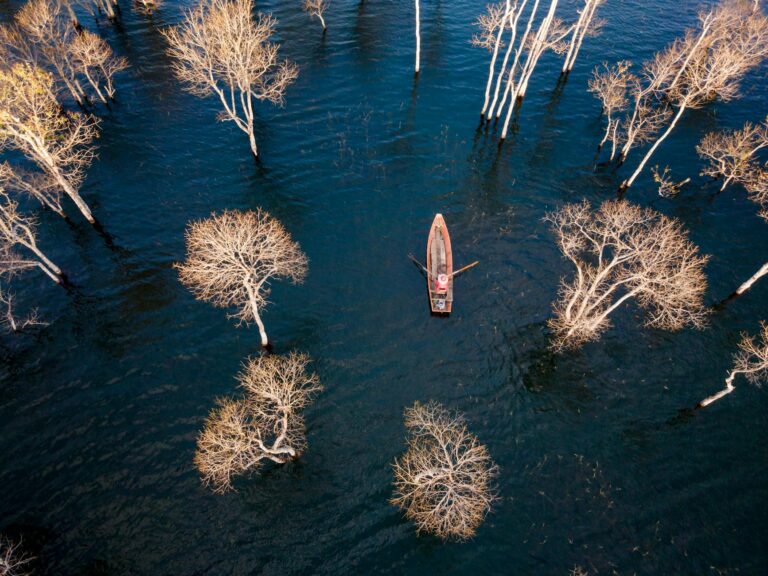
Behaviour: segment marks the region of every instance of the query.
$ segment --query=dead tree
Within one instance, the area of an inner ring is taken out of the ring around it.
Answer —
[[[109,99],[114,100],[115,89],[114,82],[114,75],[128,67],[127,59],[120,57],[116,57],[110,47],[103,39],[87,30],[83,30],[74,38],[69,47],[75,69],[84,76],[98,98],[102,103],[107,104]]]
[[[78,104],[83,107],[86,103],[88,96],[79,79],[70,48],[77,35],[76,31],[69,23],[62,0],[29,0],[16,14],[15,19],[23,37],[23,42],[29,42],[40,56],[31,62],[39,65],[41,60],[45,62],[47,68],[54,72],[58,81],[62,83]]]
[[[195,462],[205,484],[211,487],[214,492],[222,493],[233,489],[232,482],[234,476],[254,472],[267,460],[280,464],[296,459],[303,453],[307,445],[302,411],[322,389],[318,376],[307,371],[309,356],[293,352],[284,357],[271,355],[248,359],[238,379],[246,395],[242,398],[221,400],[218,407],[211,412],[198,439]]]
[[[698,407],[703,408],[731,393],[735,388],[733,384],[735,378],[739,375],[745,376],[749,382],[758,385],[768,379],[768,323],[762,321],[760,335],[757,339],[742,333],[742,339],[739,344],[739,351],[733,356],[733,367],[726,380],[724,389],[700,402]]]
[[[54,89],[53,80],[50,74],[27,64],[16,64],[9,69],[0,70],[0,148],[9,147],[19,150],[45,173],[49,179],[57,184],[77,206],[85,218],[92,224],[97,223],[90,209],[78,192],[87,170],[95,156],[95,149],[92,144],[97,134],[97,123],[94,118],[83,114],[63,112],[51,93]]]
[[[409,434],[407,451],[393,463],[395,495],[390,502],[401,509],[407,518],[416,524],[417,531],[431,533],[443,539],[465,540],[473,536],[489,511],[495,499],[493,483],[497,470],[486,447],[480,443],[476,436],[470,433],[462,416],[451,413],[438,403],[432,402],[424,405],[417,402],[405,411],[405,424]]]
[[[748,70],[758,65],[768,54],[768,18],[740,0],[726,0],[721,5],[702,17],[700,30],[687,32],[684,38],[676,41],[663,53],[662,58],[668,71],[659,83],[660,96],[674,105],[677,111],[668,127],[647,152],[632,175],[622,183],[622,190],[630,187],[658,148],[674,129],[685,110],[699,108],[714,100],[729,101],[739,96],[739,83]]]
[[[155,13],[162,3],[161,0],[135,0],[135,3],[140,12],[146,15],[150,16]]]
[[[755,171],[753,161],[758,151],[768,146],[768,117],[762,124],[757,125],[747,122],[742,129],[738,130],[722,132],[713,132],[706,134],[696,148],[699,156],[708,162],[707,166],[701,171],[701,175],[723,180],[721,191],[734,181],[744,184],[750,179]]]
[[[0,188],[14,194],[24,194],[34,199],[44,206],[50,209],[62,217],[67,218],[61,203],[61,189],[50,176],[42,172],[24,170],[7,162],[0,162]]]
[[[760,208],[758,215],[762,218],[768,221],[768,164],[762,167],[753,167],[746,175],[742,183],[748,195],[749,199],[757,204]]]
[[[10,262],[14,262],[17,270],[34,265],[41,270],[57,284],[62,284],[63,276],[61,269],[57,266],[41,251],[37,245],[36,227],[37,223],[34,218],[22,215],[18,210],[18,204],[7,195],[4,191],[0,189],[0,243],[4,256],[2,269],[7,272]],[[15,249],[20,247],[32,254],[32,259],[16,257],[12,259],[7,256],[15,254]]]
[[[25,316],[21,317],[17,316],[15,310],[15,295],[7,290],[0,286],[0,327],[15,333],[21,332],[29,328],[37,326],[46,326],[47,322],[41,320],[36,309],[34,309]],[[2,559],[0,559],[0,576],[3,576],[2,567]]]
[[[223,108],[221,120],[232,122],[248,136],[253,156],[259,158],[254,132],[254,101],[268,101],[278,105],[283,105],[285,89],[297,78],[298,70],[293,63],[278,58],[279,45],[270,41],[276,22],[272,17],[259,14],[255,22],[252,16],[253,0],[202,0],[195,9],[187,11],[183,24],[163,31],[170,45],[168,51],[175,60],[174,71],[190,93],[203,97],[211,93],[218,95]]]
[[[414,75],[418,76],[420,72],[420,59],[421,45],[420,22],[420,0],[414,0],[415,4],[415,39],[416,43],[415,56],[415,68]]]
[[[505,46],[502,37],[506,27],[512,24],[510,17],[512,10],[517,8],[516,2],[513,9],[511,0],[507,0],[502,4],[491,4],[487,6],[487,12],[479,16],[474,24],[480,29],[472,38],[471,42],[475,46],[484,48],[492,53],[489,69],[488,79],[486,85],[485,98],[481,113],[481,119],[484,118],[485,113],[489,106],[491,89],[496,71],[496,64],[499,50]],[[506,68],[506,57],[502,69]],[[509,53],[507,50],[507,59]]]
[[[553,334],[553,348],[559,350],[578,347],[599,337],[610,325],[610,315],[627,300],[634,299],[646,313],[645,325],[675,331],[687,326],[700,327],[704,324],[707,312],[702,299],[707,285],[704,267],[708,258],[700,255],[697,247],[688,240],[687,234],[680,223],[648,208],[641,208],[624,201],[606,201],[595,212],[586,200],[579,204],[569,204],[546,216],[557,237],[561,253],[575,266],[575,277],[562,280],[559,297],[554,306],[554,317],[548,322]]]
[[[660,172],[658,164],[651,169],[651,171],[654,181],[658,186],[658,192],[660,196],[667,198],[676,196],[684,185],[690,182],[691,178],[689,177],[681,181],[672,180],[670,173],[671,171],[667,165]]]
[[[576,24],[573,26],[571,39],[561,73],[565,75],[569,74],[572,69],[585,37],[589,36],[593,37],[598,35],[605,22],[600,19],[595,20],[595,15],[597,8],[606,0],[584,0],[584,6],[579,12],[579,17]]]
[[[303,6],[303,10],[311,16],[316,17],[320,20],[324,32],[327,28],[324,17],[324,13],[329,5],[329,0],[304,0]]]
[[[31,576],[32,573],[29,568],[29,564],[34,560],[34,558],[22,552],[20,543],[15,543],[3,536],[0,536],[0,576]]]
[[[602,68],[596,67],[593,72],[593,76],[588,85],[588,90],[601,100],[603,113],[607,119],[607,125],[603,138],[598,146],[598,151],[610,139],[612,143],[612,151],[609,159],[613,160],[618,139],[617,135],[620,119],[613,117],[617,113],[625,109],[628,104],[627,93],[631,75],[629,71],[632,62],[622,61],[610,67],[607,63],[602,63]]]
[[[182,283],[190,289],[198,299],[208,301],[219,308],[238,307],[239,311],[231,316],[246,324],[254,321],[259,329],[262,346],[267,347],[268,339],[260,314],[261,309],[267,305],[270,292],[269,283],[273,278],[287,278],[296,283],[302,283],[307,271],[307,258],[282,225],[265,211],[225,211],[218,215],[214,213],[210,218],[191,223],[186,230],[187,260],[177,265]]]

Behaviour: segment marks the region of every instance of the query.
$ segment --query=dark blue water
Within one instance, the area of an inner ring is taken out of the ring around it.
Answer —
[[[99,30],[132,67],[119,78],[119,103],[104,118],[98,160],[90,171],[83,193],[115,241],[112,248],[83,221],[72,226],[41,212],[40,244],[80,287],[70,294],[32,273],[18,287],[20,309],[36,306],[51,325],[37,333],[0,339],[0,532],[23,538],[41,575],[515,574],[564,575],[578,563],[592,574],[768,574],[768,394],[740,380],[737,392],[702,412],[684,411],[721,387],[741,331],[757,332],[759,319],[768,319],[768,280],[715,316],[706,331],[661,332],[640,327],[641,312],[629,305],[615,314],[615,325],[600,341],[559,357],[548,352],[547,320],[560,277],[570,272],[541,217],[566,201],[610,199],[627,172],[594,167],[594,148],[602,133],[599,104],[585,90],[590,71],[603,60],[645,59],[695,21],[697,1],[609,1],[600,13],[608,20],[603,36],[587,40],[566,86],[556,87],[560,60],[549,54],[540,63],[513,133],[499,152],[493,135],[476,131],[489,56],[470,46],[471,23],[485,2],[424,0],[422,75],[413,82],[412,3],[392,0],[333,0],[325,38],[294,1],[256,3],[276,16],[283,52],[302,68],[284,109],[260,107],[257,134],[263,162],[254,165],[243,133],[215,121],[217,102],[184,94],[171,74],[159,29],[181,19],[181,4],[168,0],[151,21],[122,4],[123,28],[102,24]],[[171,265],[184,257],[184,225],[215,210],[263,207],[283,221],[311,259],[304,286],[276,285],[264,319],[278,353],[296,348],[310,354],[327,389],[307,412],[309,450],[300,461],[237,482],[237,493],[215,496],[202,486],[192,463],[197,432],[216,397],[235,392],[234,376],[244,358],[259,351],[257,331],[234,327],[222,311],[195,300],[180,284]],[[461,411],[500,466],[499,501],[473,541],[454,545],[419,536],[390,504],[392,459],[404,449],[403,408],[429,398]],[[694,181],[677,200],[660,200],[647,173],[630,192],[630,199],[681,219],[702,251],[711,255],[709,301],[722,299],[767,260],[768,230],[738,185],[714,199],[698,173],[695,144],[704,132],[760,120],[768,110],[768,66],[747,77],[741,100],[689,113],[656,159]],[[454,312],[448,321],[429,317],[423,279],[405,255],[423,253],[429,224],[438,210],[448,219],[457,265],[479,259],[482,264],[458,279]],[[2,2],[0,12],[5,20],[19,4]],[[574,15],[575,3],[564,4],[563,16]]]

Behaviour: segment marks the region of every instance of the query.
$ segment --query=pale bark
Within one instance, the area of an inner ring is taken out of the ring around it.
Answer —
[[[742,295],[747,291],[762,277],[768,274],[768,261],[754,274],[746,281],[740,285],[734,293],[728,298],[729,300],[733,299]]]
[[[415,28],[416,44],[415,67],[415,74],[418,75],[420,71],[420,51],[421,47],[420,24],[420,4],[419,0],[415,0]]]
[[[642,171],[649,160],[656,150],[669,135],[677,124],[683,113],[687,107],[687,102],[683,101],[680,105],[677,113],[665,132],[656,141],[646,154],[630,178],[623,182],[621,188],[626,190],[631,186]]]
[[[497,58],[504,30],[507,24],[507,20],[511,18],[510,12],[511,8],[511,0],[506,0],[504,17],[497,33],[489,68],[488,78],[486,86],[484,103],[481,112],[481,117],[485,117],[484,116],[489,104],[491,87],[492,87]],[[502,77],[508,59],[505,57],[499,76]],[[505,51],[508,57],[509,50]]]

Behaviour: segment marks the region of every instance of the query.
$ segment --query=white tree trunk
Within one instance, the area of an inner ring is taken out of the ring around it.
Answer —
[[[670,125],[667,129],[646,154],[631,177],[622,184],[622,188],[625,189],[629,188],[634,182],[661,143],[667,138],[676,125],[685,110],[687,106],[687,102],[683,101],[680,106],[678,111]]]
[[[535,0],[532,10],[527,23],[526,29],[521,39],[515,54],[515,58],[509,72],[507,84],[504,91],[501,102],[496,110],[496,119],[500,117],[508,96],[512,92],[514,84],[514,74],[518,64],[520,55],[525,46],[532,27],[533,22],[540,2],[540,0]]]
[[[726,387],[719,392],[713,395],[708,397],[700,402],[697,407],[702,408],[707,406],[729,394],[736,388],[733,385],[733,381],[738,371],[734,371],[729,374],[726,380]]]
[[[511,4],[510,0],[506,0],[505,11],[504,17],[498,31],[490,64],[488,78],[486,87],[484,104],[481,113],[481,117],[485,117],[484,116],[489,104],[491,87],[493,83],[494,74],[500,45],[504,30],[507,24],[507,20],[510,15]],[[502,76],[507,60],[509,53],[508,49],[500,72],[498,76]]]
[[[415,67],[415,74],[418,75],[420,71],[420,50],[421,46],[420,27],[420,4],[419,0],[415,0],[415,26],[416,44]]]
[[[588,0],[588,6],[584,8],[588,11],[588,13],[582,25],[578,41],[570,58],[567,62],[567,66],[566,73],[569,73],[572,69],[581,47],[584,39],[588,31],[590,23],[593,18],[597,5],[596,0]]]
[[[96,222],[89,207],[82,198],[79,193],[60,173],[54,166],[52,172],[57,182],[65,192],[76,205],[82,214],[91,224],[95,224]]]
[[[327,29],[326,23],[322,14],[318,14],[318,16],[321,22],[324,31],[325,30]]]
[[[763,276],[768,275],[768,261],[752,276],[749,279],[739,286],[739,287],[733,294],[731,298],[741,296],[745,292],[751,288],[753,284]]]
[[[569,63],[576,44],[579,31],[581,28],[589,6],[590,0],[586,0],[585,5],[573,29],[573,33],[567,54],[561,71],[562,75],[569,71]]]

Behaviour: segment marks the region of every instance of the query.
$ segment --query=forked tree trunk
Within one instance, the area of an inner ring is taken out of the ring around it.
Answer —
[[[674,128],[681,117],[687,106],[687,102],[683,101],[680,106],[676,115],[667,129],[646,154],[630,178],[624,181],[621,186],[621,189],[626,190],[632,185],[654,153],[663,141],[667,138]]]
[[[82,214],[90,224],[95,225],[96,221],[88,205],[82,198],[77,190],[64,178],[56,167],[51,167],[50,170],[58,184],[76,205]]]
[[[702,400],[697,406],[697,408],[702,408],[707,406],[729,394],[735,389],[733,381],[738,372],[739,371],[732,371],[727,378],[725,382],[726,386],[724,389],[717,393]]]
[[[420,71],[420,49],[421,45],[420,28],[420,4],[419,0],[415,0],[415,28],[416,44],[415,67],[415,75],[418,75]]]
[[[578,35],[587,13],[589,6],[589,0],[587,1],[573,29],[573,33],[569,47],[561,72],[561,74],[565,74],[570,70],[569,63],[577,42]]]
[[[570,54],[570,58],[567,58],[564,67],[565,74],[569,74],[572,69],[590,25],[597,7],[597,0],[591,0],[588,7],[585,5],[585,12],[589,11],[586,17],[582,24],[579,36],[572,54]],[[576,31],[574,31],[574,41],[576,38]]]
[[[61,279],[63,276],[62,270],[49,259],[33,244],[23,243],[27,248],[35,254],[42,264],[41,268],[57,283],[61,283]]]
[[[326,22],[325,21],[323,15],[319,13],[318,16],[320,20],[324,31],[327,30]]]
[[[510,12],[509,16],[511,29],[511,36],[509,46],[505,53],[501,68],[497,78],[493,99],[490,107],[487,112],[486,121],[490,122],[494,112],[499,95],[501,86],[504,80],[504,74],[506,70],[511,53],[515,48],[515,43],[517,35],[517,27],[521,16],[527,2],[527,0],[523,0],[519,7],[516,8],[516,12]],[[510,70],[510,74],[514,74],[514,68],[516,67],[519,54],[519,50],[516,50],[516,57]]]

